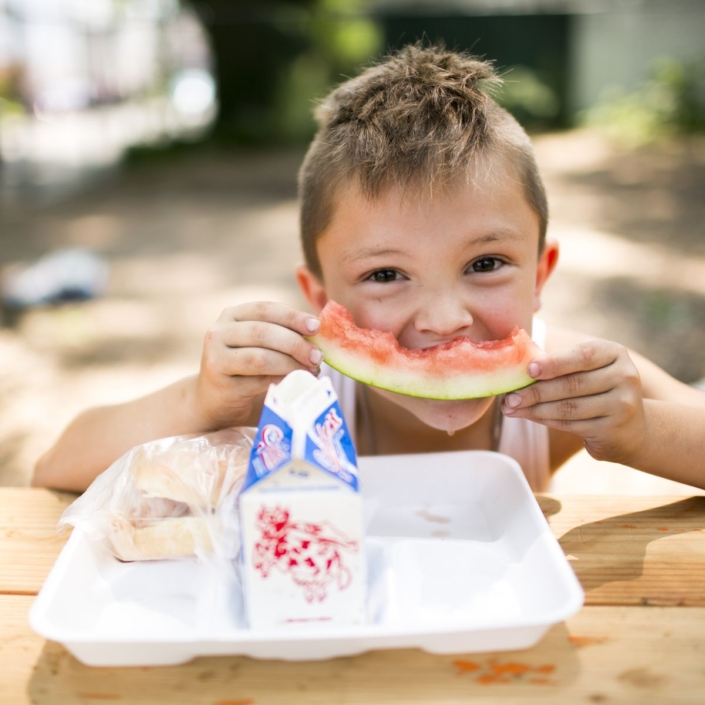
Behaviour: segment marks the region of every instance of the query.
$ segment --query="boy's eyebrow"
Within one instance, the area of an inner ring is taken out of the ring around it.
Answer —
[[[402,250],[384,247],[380,248],[372,246],[358,249],[353,249],[347,252],[343,252],[342,259],[352,262],[372,257],[389,256],[397,256],[406,254]]]
[[[341,259],[352,263],[372,257],[399,256],[405,256],[406,252],[397,248],[380,247],[370,246],[372,247],[352,248],[348,252],[343,252]],[[519,241],[524,239],[524,236],[516,231],[507,229],[508,230],[497,230],[472,240],[469,244],[476,245],[480,245],[505,240]]]
[[[472,241],[473,244],[483,244],[507,239],[517,241],[525,239],[523,235],[513,230],[497,230],[480,237]]]

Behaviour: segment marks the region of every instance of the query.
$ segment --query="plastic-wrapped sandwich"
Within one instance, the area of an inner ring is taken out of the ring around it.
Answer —
[[[255,429],[233,428],[202,436],[166,438],[136,447],[123,456],[93,482],[86,492],[63,513],[60,523],[80,527],[96,539],[106,539],[114,555],[124,561],[165,559],[215,555],[234,559],[239,549],[239,530],[237,524],[237,496],[246,471]]]

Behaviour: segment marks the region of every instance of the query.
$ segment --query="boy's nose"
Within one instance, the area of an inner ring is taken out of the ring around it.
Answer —
[[[419,308],[415,320],[416,331],[427,333],[432,333],[440,337],[445,337],[449,338],[464,333],[466,329],[473,324],[473,317],[467,306],[461,301],[454,297],[444,296],[431,296],[427,302]]]

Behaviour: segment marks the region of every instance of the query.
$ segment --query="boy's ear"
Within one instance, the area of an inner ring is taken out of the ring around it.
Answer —
[[[541,294],[544,286],[548,278],[555,268],[558,261],[559,253],[559,246],[557,240],[550,238],[545,241],[543,250],[540,256],[537,269],[534,296],[534,312],[537,312],[541,306]]]
[[[324,287],[317,277],[312,273],[306,265],[301,264],[296,267],[295,273],[298,285],[304,296],[316,314],[320,313],[328,300]]]

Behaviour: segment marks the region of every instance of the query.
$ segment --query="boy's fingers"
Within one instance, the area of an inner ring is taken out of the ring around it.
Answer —
[[[553,420],[564,421],[583,421],[600,418],[608,414],[606,394],[599,394],[590,396],[575,398],[565,398],[555,401],[536,404],[532,406],[516,410],[509,408],[508,414],[539,421]]]
[[[274,384],[278,383],[283,379],[284,375],[268,375],[264,376],[252,376],[234,377],[230,378],[229,383],[231,386],[234,398],[238,399],[255,397],[267,391],[270,384]]]
[[[597,370],[614,362],[618,357],[621,349],[619,345],[600,340],[590,340],[554,354],[542,354],[533,359],[528,366],[528,372],[534,379],[546,380],[583,371]]]
[[[282,377],[291,372],[298,369],[305,369],[313,373],[318,369],[311,364],[301,365],[289,355],[259,347],[241,347],[230,350],[220,366],[219,371],[226,376],[235,377],[264,377],[277,376]]]
[[[261,348],[283,353],[292,357],[302,365],[308,367],[316,366],[321,363],[322,355],[318,349],[299,334],[283,326],[261,321],[249,321],[240,323],[236,326],[230,325],[223,329],[221,342],[230,349]]]
[[[313,335],[318,331],[319,323],[316,317],[285,304],[274,302],[250,302],[227,308],[222,313],[218,320],[222,322],[264,321],[276,324],[307,336]]]
[[[504,399],[504,406],[510,408],[528,407],[537,404],[565,399],[598,394],[609,391],[615,385],[617,378],[613,371],[611,365],[597,370],[589,372],[580,372],[538,382],[530,386],[507,395]]]

